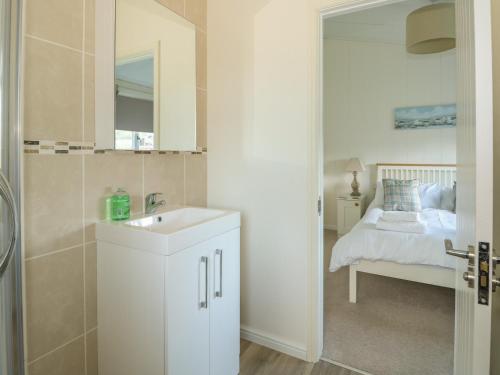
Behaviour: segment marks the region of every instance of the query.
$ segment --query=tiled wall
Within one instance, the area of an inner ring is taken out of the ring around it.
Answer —
[[[103,217],[103,200],[114,188],[123,187],[131,194],[133,212],[142,212],[145,193],[162,191],[169,204],[206,205],[206,154],[162,153],[141,154],[118,152],[99,154],[75,152],[52,154],[32,153],[32,146],[27,145],[25,157],[25,185],[24,216],[26,272],[27,354],[29,375],[97,375],[96,256],[94,222]],[[25,108],[24,137],[27,142],[44,140],[85,144],[94,142],[93,76],[94,52],[94,0],[26,0],[26,21]],[[206,0],[157,0],[197,25],[198,147],[206,147]]]

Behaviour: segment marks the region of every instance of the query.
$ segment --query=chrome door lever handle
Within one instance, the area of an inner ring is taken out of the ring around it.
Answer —
[[[473,246],[469,245],[467,251],[458,250],[454,249],[452,241],[446,238],[444,241],[446,252],[449,255],[464,259],[469,259],[468,266],[469,271],[463,274],[463,278],[468,284],[468,288],[474,288],[475,278],[474,272],[475,254],[475,250]]]
[[[463,279],[468,282],[473,281],[474,281],[475,277],[471,272],[464,272],[463,275]]]
[[[496,255],[496,251],[494,248],[492,254],[491,260],[492,258],[492,263],[493,271],[496,267],[496,266],[500,264],[500,256],[498,256]]]
[[[473,272],[469,271],[470,272],[464,272],[463,275],[463,279],[468,283],[468,287],[470,288],[474,288],[475,276]]]
[[[493,278],[492,281],[492,292],[496,292],[496,288],[499,287],[500,287],[500,279],[496,278]]]
[[[469,245],[468,247],[468,251],[466,251],[458,250],[454,249],[452,241],[448,239],[444,240],[446,252],[449,255],[461,258],[463,259],[474,260],[475,256],[474,247]]]

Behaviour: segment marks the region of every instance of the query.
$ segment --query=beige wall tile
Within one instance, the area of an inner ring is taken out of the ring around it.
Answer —
[[[196,67],[197,87],[207,89],[207,37],[205,32],[198,29],[196,31]]]
[[[84,304],[83,293],[84,289],[83,266],[83,246],[34,259],[26,262],[27,331],[28,361],[31,361],[83,334],[84,326],[83,312]]]
[[[97,247],[95,242],[85,244],[85,292],[86,298],[85,302],[86,306],[86,329],[89,330],[97,327]]]
[[[25,160],[25,210],[25,245],[27,258],[49,252],[79,245],[83,243],[83,207],[82,200],[83,196],[82,187],[82,156],[38,155],[26,155]]]
[[[79,49],[82,48],[83,18],[83,0],[30,0],[26,2],[26,25],[27,33],[38,37]]]
[[[182,16],[184,16],[184,14],[185,0],[155,0],[159,3],[163,5],[178,14]]]
[[[85,51],[90,53],[94,53],[95,39],[95,0],[84,0],[85,2]]]
[[[78,156],[26,156],[25,187],[26,257],[33,257],[52,251],[77,246],[73,249],[28,260],[26,265],[28,357],[30,361],[83,334],[85,318],[87,333],[86,337],[87,375],[97,375],[97,342],[96,279],[96,243],[88,243],[80,248],[83,241],[95,241],[95,221],[104,218],[104,199],[118,187],[124,187],[131,194],[133,212],[143,212],[143,192],[162,191],[169,204],[206,205],[206,155],[129,155],[117,154]],[[27,0],[27,34],[86,51],[82,73],[82,54],[76,51],[26,37],[25,106],[25,140],[66,140],[95,142],[94,76],[95,0]],[[197,87],[205,90],[198,90],[197,137],[198,146],[206,146],[206,0],[156,0],[180,15],[184,16],[197,25]],[[82,337],[29,365],[30,373],[35,375],[84,374],[84,341]]]
[[[84,360],[85,362],[84,341],[83,337],[80,338],[29,365],[28,368],[30,375],[84,375],[85,371]]]
[[[192,22],[199,28],[206,31],[207,17],[207,0],[186,0],[185,7],[185,16],[188,20]]]
[[[87,332],[86,345],[87,349],[86,353],[87,359],[87,375],[98,375],[98,349],[97,344],[98,346],[97,335],[97,330],[94,330],[88,333]]]
[[[206,153],[201,155],[186,155],[186,204],[194,206],[206,207],[207,203],[207,166]]]
[[[84,87],[85,91],[84,110],[85,121],[84,122],[84,141],[89,142],[95,143],[95,87],[95,74],[94,57],[86,54],[85,59],[85,78]]]
[[[144,189],[145,195],[154,192],[161,192],[168,205],[184,204],[184,155],[145,155],[144,166]]]
[[[207,147],[207,92],[203,90],[197,89],[197,147]]]
[[[25,99],[24,138],[30,140],[82,140],[82,57],[81,53],[30,38],[26,38],[25,85]]]
[[[130,194],[131,200],[131,212],[136,213],[143,212],[142,173],[142,169],[143,155],[113,153],[115,154],[107,154],[85,155],[85,239],[87,243],[95,240],[95,223],[96,221],[105,219],[105,199],[113,193],[118,188],[122,187]]]

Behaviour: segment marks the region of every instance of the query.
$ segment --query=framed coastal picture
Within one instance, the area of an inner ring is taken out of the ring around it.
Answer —
[[[450,104],[448,105],[424,106],[415,107],[395,108],[395,129],[416,129],[439,128],[445,128],[456,127],[456,104]]]

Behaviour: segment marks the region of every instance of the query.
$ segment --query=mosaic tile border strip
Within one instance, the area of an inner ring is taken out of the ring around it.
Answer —
[[[143,154],[141,155],[156,154],[202,154],[208,152],[206,147],[198,147],[196,151],[164,151],[142,150],[99,150],[95,148],[95,144],[91,142],[56,141],[44,140],[24,140],[24,153],[27,154],[52,155],[66,155],[99,154],[121,153],[130,154]]]
[[[49,155],[58,154],[90,154],[94,153],[94,144],[90,142],[80,142],[52,141],[44,140],[34,141],[24,140],[24,152],[30,154],[45,154]]]

